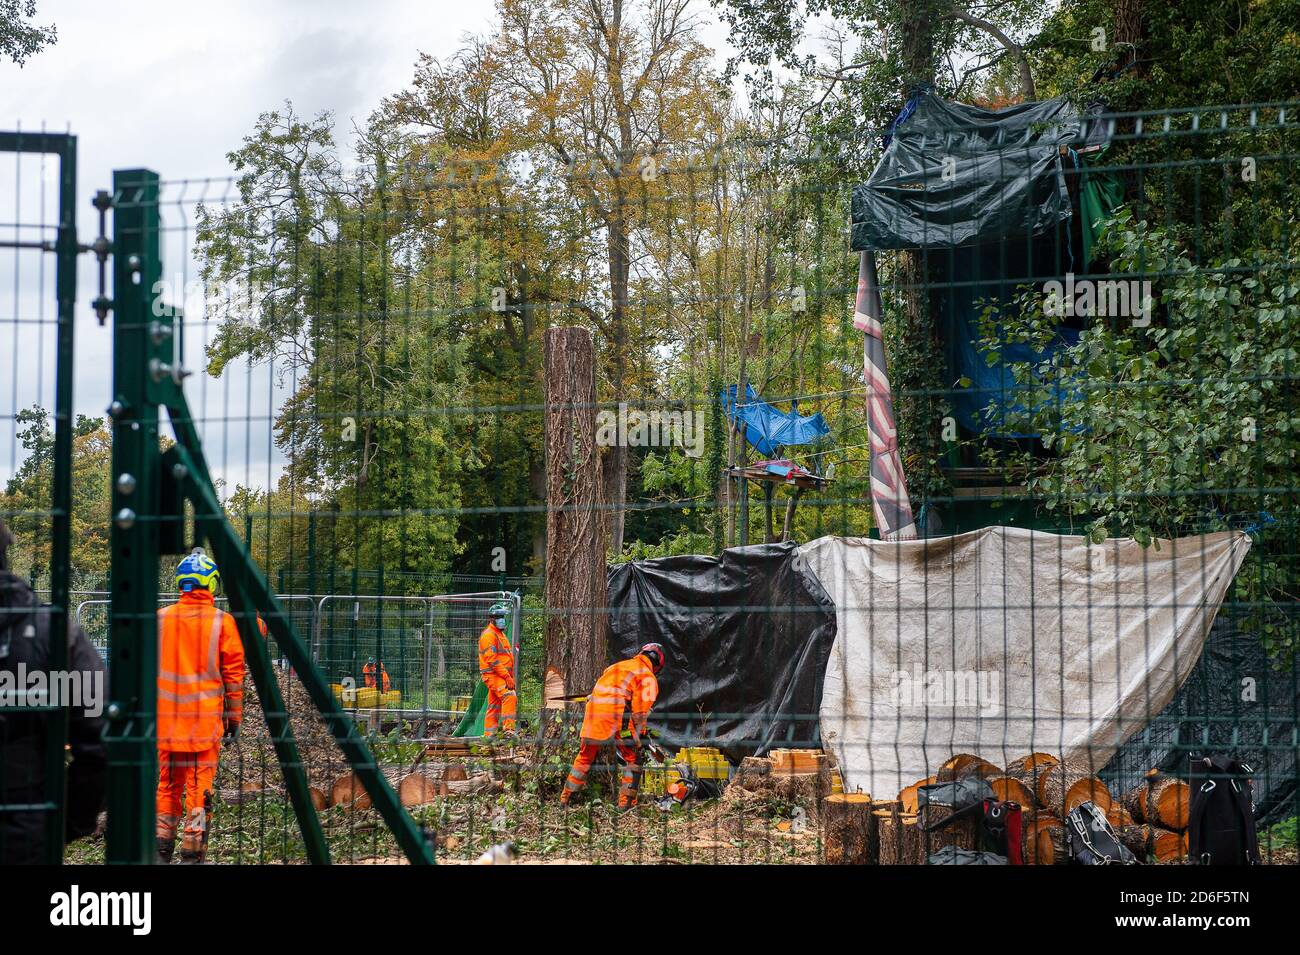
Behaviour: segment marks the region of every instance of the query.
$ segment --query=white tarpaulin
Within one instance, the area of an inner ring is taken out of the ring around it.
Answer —
[[[1123,742],[1163,709],[1195,665],[1215,614],[1251,543],[1245,533],[1231,532],[1159,541],[1145,548],[1129,538],[1090,544],[1087,538],[1005,527],[991,527],[958,536],[899,542],[825,536],[802,548],[802,554],[837,606],[838,632],[827,668],[820,714],[823,743],[837,755],[846,786],[882,799],[931,774],[953,753],[974,753],[1000,766],[1033,750],[1082,759],[1099,770]]]

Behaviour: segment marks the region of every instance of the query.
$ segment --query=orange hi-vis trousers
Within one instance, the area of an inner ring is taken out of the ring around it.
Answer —
[[[489,737],[495,735],[499,723],[502,732],[514,732],[516,724],[517,702],[516,690],[510,688],[508,682],[503,678],[494,674],[484,674],[482,677],[488,688],[488,697],[484,723],[484,735]]]
[[[566,780],[561,797],[561,805],[567,804],[573,795],[585,787],[588,780],[588,775],[601,752],[609,753],[615,748],[623,763],[620,781],[618,803],[619,808],[631,808],[637,806],[637,797],[642,771],[639,761],[639,750],[626,741],[598,741],[584,738],[581,742],[580,749]],[[607,763],[600,768],[609,768]]]
[[[203,835],[209,823],[205,807],[206,798],[212,789],[220,753],[220,743],[203,752],[159,750],[160,775],[157,793],[157,812],[156,835],[158,839],[175,840],[182,813],[182,796],[184,800],[185,818],[181,847],[182,852],[197,853],[201,850]]]

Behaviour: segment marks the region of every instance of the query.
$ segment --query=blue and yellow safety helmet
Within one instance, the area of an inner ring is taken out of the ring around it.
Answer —
[[[175,581],[178,592],[188,592],[198,589],[205,589],[216,595],[220,584],[220,574],[216,563],[203,552],[202,548],[196,547],[191,554],[185,557],[176,568]]]

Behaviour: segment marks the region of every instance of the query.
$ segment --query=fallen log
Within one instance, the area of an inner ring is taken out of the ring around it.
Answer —
[[[948,782],[972,776],[979,776],[987,778],[1002,775],[1001,770],[994,764],[980,757],[965,753],[959,753],[951,757],[940,766],[935,776],[936,782]]]
[[[407,807],[426,804],[433,801],[436,797],[448,795],[449,791],[447,782],[440,778],[435,778],[419,771],[410,773],[401,780],[398,789],[399,797],[402,805]]]
[[[1064,830],[1063,824],[1059,818],[1043,809],[1036,811],[1022,812],[1022,855],[1026,865],[1039,864],[1038,857],[1038,835],[1044,830],[1054,828]]]
[[[1037,832],[1036,839],[1036,865],[1062,865],[1071,861],[1066,836],[1066,830],[1062,827],[1047,827]]]
[[[877,849],[877,841],[872,831],[875,827],[876,817],[873,813],[870,795],[857,793],[829,794],[823,802],[823,827],[826,864],[835,865],[875,865],[878,860],[872,853],[873,847]]]
[[[989,784],[993,791],[995,798],[1001,801],[1015,802],[1025,809],[1032,810],[1037,804],[1035,795],[1026,783],[1014,776],[1000,775],[988,779]]]
[[[929,776],[906,787],[899,792],[898,799],[904,813],[913,814],[917,813],[919,800],[917,790],[923,786],[934,784],[937,780],[935,776]]]
[[[1190,788],[1187,783],[1174,777],[1155,773],[1124,796],[1122,802],[1134,821],[1177,831],[1186,829],[1189,821],[1190,803]]]
[[[1035,752],[1014,760],[1009,763],[1006,768],[1006,775],[1022,776],[1037,769],[1039,776],[1059,762],[1058,758],[1047,753]]]
[[[465,795],[490,792],[500,792],[505,788],[502,781],[498,779],[492,779],[488,773],[480,773],[466,779],[446,781],[446,787],[449,795]]]
[[[1188,836],[1186,832],[1179,832],[1153,827],[1154,836],[1152,843],[1154,857],[1157,863],[1172,863],[1185,859],[1188,853]]]
[[[1104,813],[1113,805],[1113,799],[1105,784],[1082,765],[1071,761],[1054,765],[1040,778],[1036,794],[1039,804],[1062,819],[1073,809],[1085,802],[1091,801]]]
[[[1118,830],[1124,827],[1134,825],[1135,822],[1129,813],[1124,807],[1121,800],[1117,800],[1105,813],[1107,820],[1114,829]]]

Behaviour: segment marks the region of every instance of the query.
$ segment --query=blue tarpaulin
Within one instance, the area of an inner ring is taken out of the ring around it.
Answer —
[[[737,386],[733,385],[722,390],[721,397],[727,417],[734,423],[738,414],[744,430],[744,435],[749,444],[766,457],[774,457],[781,447],[811,444],[830,434],[830,429],[821,413],[805,416],[798,414],[797,403],[787,412],[783,412],[761,400],[751,386],[747,384],[745,400],[737,410],[736,403]]]

